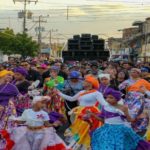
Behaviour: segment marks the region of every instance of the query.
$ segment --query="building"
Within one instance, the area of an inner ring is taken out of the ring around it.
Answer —
[[[137,34],[138,32],[139,34],[139,28],[137,27],[133,27],[129,28],[126,28],[122,30],[123,32],[123,38],[122,36],[123,40],[127,40],[128,39],[132,36]]]
[[[143,60],[148,61],[149,58],[150,60],[150,18],[146,18],[145,21],[136,21],[132,23],[133,27],[123,29],[122,32],[123,30],[122,39],[123,37],[122,46],[123,48],[127,48],[131,50],[130,52],[131,54],[135,54],[140,58]]]
[[[122,38],[116,38],[112,37],[108,39],[108,45],[111,55],[121,54],[120,53],[120,51],[122,47]]]

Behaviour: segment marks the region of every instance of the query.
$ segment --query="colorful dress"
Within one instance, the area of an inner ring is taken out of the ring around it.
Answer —
[[[16,83],[15,79],[13,82],[13,84],[17,87],[19,91],[19,94],[16,98],[15,96],[14,103],[17,111],[17,115],[21,115],[25,109],[31,108],[32,99],[31,99],[29,94],[28,93],[28,88],[30,85],[30,83],[26,80],[22,82]]]
[[[71,112],[75,115],[74,120],[72,124],[69,129],[66,130],[65,135],[70,148],[75,149],[80,149],[84,148],[86,149],[90,147],[90,133],[94,130],[102,125],[103,124],[92,117],[88,120],[85,121],[84,118],[85,115],[87,110],[88,110],[94,113],[100,113],[100,111],[98,107],[97,107],[99,104],[103,106],[103,105],[107,105],[107,103],[104,99],[101,93],[95,90],[86,91],[84,90],[82,91],[81,91],[74,96],[73,97],[60,93],[59,95],[63,97],[65,99],[69,101],[74,101],[78,100],[79,106],[79,107],[74,108]],[[93,125],[91,128],[90,124],[94,124]]]
[[[138,133],[143,135],[146,131],[148,125],[149,119],[147,115],[142,115],[144,114],[143,111],[145,107],[145,99],[144,94],[140,93],[139,90],[141,86],[145,86],[149,91],[150,87],[150,84],[146,81],[142,79],[141,79],[137,81],[131,80],[133,79],[129,79],[123,82],[123,83],[119,85],[119,89],[122,90],[122,89],[126,89],[127,93],[124,100],[124,104],[126,104],[129,108],[129,113],[132,118],[141,118],[136,121],[136,122],[132,124],[133,129]],[[140,117],[141,116],[143,117]]]
[[[49,113],[50,119],[52,116],[53,120],[55,120],[59,119],[59,116],[65,115],[65,108],[64,101],[58,94],[56,89],[57,89],[61,90],[63,87],[64,83],[64,79],[62,77],[58,76],[57,75],[56,79],[49,78],[45,80],[47,80],[46,84],[45,82],[44,91],[44,95],[48,96],[50,97],[50,101],[47,102],[47,112]]]
[[[14,144],[12,149],[17,150],[68,150],[67,146],[65,144],[61,138],[57,135],[55,130],[53,127],[49,127],[49,128],[44,127],[44,121],[48,121],[49,119],[48,113],[42,110],[41,110],[37,112],[31,109],[28,109],[24,111],[21,117],[16,118],[16,119],[21,121],[25,121],[26,126],[17,127],[10,131],[10,136],[14,143]],[[32,127],[33,128],[39,128],[35,130],[29,129]],[[30,128],[28,128],[29,126]]]
[[[9,120],[9,116],[13,115],[17,115],[16,113],[16,109],[13,101],[14,99],[19,93],[18,89],[12,84],[11,83],[7,83],[7,84],[0,85],[0,130],[6,129],[10,129],[16,125],[10,121]],[[3,149],[5,144],[5,140],[0,140],[0,149]]]
[[[142,138],[133,131],[132,128],[131,129],[126,121],[125,123],[125,118],[124,113],[120,110],[109,105],[107,106],[105,106],[100,115],[105,121],[105,124],[101,127],[97,129],[93,132],[92,137],[91,144],[92,150],[149,150],[150,148],[150,144],[148,143]]]

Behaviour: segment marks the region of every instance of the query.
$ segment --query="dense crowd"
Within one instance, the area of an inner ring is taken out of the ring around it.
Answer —
[[[0,64],[0,146],[0,150],[91,150],[150,150],[150,131],[149,127],[150,107],[150,63],[139,62],[133,63],[122,61],[118,62],[98,61],[72,61],[63,63],[59,60],[42,60],[37,58],[35,59],[22,60],[16,59]]]

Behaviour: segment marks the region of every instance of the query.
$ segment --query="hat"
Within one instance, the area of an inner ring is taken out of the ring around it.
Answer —
[[[110,74],[99,74],[98,77],[100,79],[105,77],[106,78],[109,80],[110,80]]]
[[[80,72],[76,71],[72,71],[69,76],[70,79],[79,79],[80,75]]]
[[[97,79],[93,76],[91,75],[89,75],[85,77],[85,81],[91,83],[94,88],[97,89],[99,88],[99,83]]]
[[[1,71],[0,72],[0,77],[3,77],[9,74],[11,75],[15,74],[11,71],[5,70]]]
[[[150,68],[148,67],[142,67],[141,70],[141,72],[148,72],[149,73],[150,72]]]
[[[27,70],[22,67],[18,67],[14,69],[15,74],[16,73],[19,73],[25,77],[29,74],[28,73]]]
[[[36,96],[33,98],[32,105],[33,105],[37,103],[38,102],[43,101],[49,99],[47,96]]]
[[[107,92],[107,95],[112,95],[117,101],[121,100],[121,95],[122,95],[120,91],[113,90],[109,90],[111,91]]]

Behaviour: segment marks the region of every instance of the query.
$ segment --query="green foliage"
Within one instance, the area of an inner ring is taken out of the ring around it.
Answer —
[[[31,36],[30,38],[26,33],[20,33],[14,34],[13,30],[12,30],[8,28],[6,29],[2,32],[0,32],[0,50],[5,54],[9,54],[7,55],[14,54],[19,54],[25,57],[28,56],[33,56],[37,55],[37,54],[39,50],[39,46],[36,41],[33,41]]]

